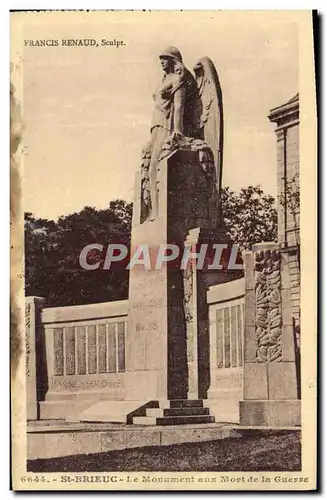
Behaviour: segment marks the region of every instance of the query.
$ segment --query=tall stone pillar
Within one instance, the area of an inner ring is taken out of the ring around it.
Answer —
[[[207,299],[207,292],[210,286],[222,283],[233,278],[233,273],[225,269],[211,269],[214,256],[212,252],[215,244],[224,244],[227,249],[230,240],[222,230],[203,229],[198,227],[189,231],[185,244],[192,256],[183,272],[184,288],[184,303],[186,322],[187,363],[188,385],[188,399],[205,399],[210,385],[210,346],[209,323],[209,309]],[[207,257],[202,264],[201,253],[204,257],[204,251]]]
[[[288,263],[288,257],[286,253],[281,253],[279,245],[275,243],[264,243],[254,245],[253,252],[247,252],[243,255],[245,276],[245,321],[244,344],[244,400],[240,402],[240,425],[246,425],[281,427],[286,426],[296,426],[301,424],[300,402],[298,395],[291,299]]]
[[[186,314],[184,304],[184,280],[179,258],[155,268],[160,245],[174,244],[178,245],[182,253],[184,249],[184,243],[189,231],[196,227],[209,228],[216,227],[217,221],[213,215],[217,213],[213,204],[213,184],[199,161],[199,151],[179,150],[168,158],[160,162],[159,183],[159,214],[155,221],[146,220],[142,222],[140,205],[141,201],[141,189],[139,175],[136,181],[132,235],[131,254],[143,246],[143,257],[150,249],[151,268],[141,264],[132,267],[130,271],[129,302],[129,314],[126,344],[126,399],[144,400],[185,399],[190,392],[196,393],[188,387]]]
[[[26,297],[25,304],[25,341],[26,363],[26,382],[27,388],[26,392],[27,404],[27,420],[38,420],[38,394],[39,390],[38,381],[38,348],[40,343],[41,329],[41,320],[40,315],[42,307],[45,302],[44,298],[33,296]]]

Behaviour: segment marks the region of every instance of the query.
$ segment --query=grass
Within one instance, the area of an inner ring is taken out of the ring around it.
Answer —
[[[27,470],[33,472],[97,472],[120,471],[235,471],[301,471],[301,437],[300,432],[282,431],[266,435],[248,434],[238,438],[231,438],[199,443],[186,443],[177,445],[144,447],[84,455],[78,455],[60,458],[29,460],[27,466]]]

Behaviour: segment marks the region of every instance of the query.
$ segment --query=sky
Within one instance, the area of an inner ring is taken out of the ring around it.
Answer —
[[[213,62],[218,72],[223,94],[225,139],[224,146],[223,185],[238,190],[251,184],[260,184],[264,190],[276,196],[277,170],[275,125],[268,120],[269,110],[287,101],[298,92],[298,40],[297,25],[293,22],[285,22],[271,12],[259,18],[248,11],[245,16],[227,15],[221,12],[171,13],[139,13],[135,17],[131,11],[125,18],[110,12],[93,23],[84,15],[84,22],[68,23],[47,22],[40,25],[25,24],[23,35],[25,39],[54,39],[73,38],[117,39],[126,42],[124,47],[25,47],[23,53],[23,96],[22,111],[24,123],[24,211],[32,212],[37,217],[54,218],[81,210],[85,206],[93,206],[99,209],[107,207],[111,200],[119,198],[131,201],[133,197],[134,175],[140,164],[141,149],[150,139],[150,126],[153,106],[152,93],[161,78],[161,72],[158,55],[167,45],[176,45],[181,52],[186,66],[191,69],[199,58],[207,55]]]

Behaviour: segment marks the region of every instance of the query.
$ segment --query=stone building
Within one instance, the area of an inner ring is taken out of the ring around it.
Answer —
[[[297,94],[284,104],[272,109],[268,117],[270,121],[277,124],[276,132],[277,140],[277,179],[278,201],[278,241],[281,246],[282,252],[287,252],[289,257],[290,277],[292,287],[291,291],[293,316],[298,327],[300,320],[300,233],[299,178],[299,127],[300,123],[299,114],[299,94]]]

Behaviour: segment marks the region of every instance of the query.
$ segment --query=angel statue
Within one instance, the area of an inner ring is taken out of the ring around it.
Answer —
[[[221,180],[223,141],[223,120],[222,97],[218,76],[211,60],[205,57],[199,60],[194,67],[195,76],[187,69],[183,62],[182,56],[178,49],[170,46],[159,54],[163,75],[161,83],[153,96],[155,105],[151,127],[151,140],[142,151],[142,216],[142,220],[155,220],[158,214],[158,176],[161,160],[178,149],[198,150],[200,162],[209,178],[219,190]]]

